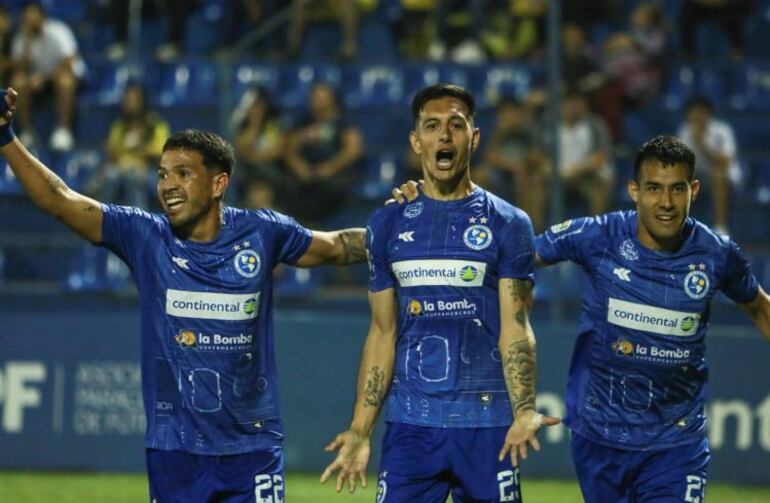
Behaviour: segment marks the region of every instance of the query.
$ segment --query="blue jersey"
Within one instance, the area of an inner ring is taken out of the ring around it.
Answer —
[[[393,380],[389,391],[387,421],[437,427],[489,427],[511,425],[511,406],[503,376],[498,345],[500,326],[498,284],[499,278],[518,278],[533,281],[534,255],[532,226],[525,213],[477,186],[469,197],[454,201],[436,201],[422,195],[407,205],[390,205],[375,211],[368,222],[367,243],[370,265],[370,290],[374,292],[395,287],[398,305],[398,328]]]
[[[704,436],[705,422],[704,407],[708,369],[704,359],[706,330],[708,325],[711,299],[719,289],[736,302],[745,303],[755,299],[759,286],[737,244],[690,218],[685,221],[683,245],[675,252],[656,252],[643,247],[637,239],[637,213],[630,211],[568,221],[555,226],[536,238],[537,254],[547,263],[569,260],[579,265],[584,273],[580,327],[567,384],[567,424],[577,433],[595,442],[624,449],[651,450],[698,442]]]
[[[272,311],[272,269],[280,262],[295,262],[311,243],[311,233],[290,218],[268,210],[249,211],[224,208],[222,226],[215,240],[202,243],[181,240],[174,235],[166,217],[147,213],[136,208],[103,205],[103,245],[113,251],[131,267],[140,293],[143,400],[147,419],[146,448],[216,455],[237,454],[276,446],[283,436],[278,406]]]

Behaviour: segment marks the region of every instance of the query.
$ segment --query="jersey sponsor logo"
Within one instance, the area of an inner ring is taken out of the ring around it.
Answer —
[[[260,303],[260,292],[249,294],[229,294],[206,292],[197,292],[167,289],[166,296],[166,311],[168,315],[185,318],[210,319],[233,321],[251,320],[257,317]]]
[[[398,234],[398,239],[404,242],[414,242],[414,231],[406,231],[408,232],[403,232]]]
[[[621,244],[619,248],[619,252],[621,256],[627,260],[631,261],[635,261],[639,259],[639,254],[631,239],[625,239]]]
[[[493,237],[492,232],[488,226],[476,224],[468,227],[463,234],[463,240],[466,246],[474,250],[482,250],[488,247],[492,243]]]
[[[245,249],[236,254],[234,261],[235,270],[242,276],[248,278],[253,278],[259,273],[261,266],[261,260],[258,253],[252,249]]]
[[[479,316],[479,309],[476,300],[471,301],[466,298],[458,296],[443,296],[445,297],[415,298],[410,299],[407,305],[408,318],[444,318],[467,317],[475,317]]]
[[[415,201],[417,202],[410,203],[406,205],[403,211],[403,216],[410,219],[414,219],[422,213],[424,208],[424,205],[422,201]]]
[[[613,352],[624,357],[629,357],[654,363],[671,364],[680,364],[689,361],[691,355],[691,351],[687,349],[677,348],[663,348],[655,345],[635,344],[627,339],[623,338],[619,338],[610,345]]]
[[[661,308],[619,300],[611,297],[609,301],[607,321],[615,325],[636,330],[664,335],[684,337],[694,335],[699,327],[700,313],[689,313]]]
[[[558,224],[553,225],[550,229],[552,233],[560,233],[569,229],[573,222],[574,221],[570,219]]]
[[[702,270],[705,269],[705,265],[701,264],[700,269],[694,269],[696,265],[692,264],[690,267],[690,271],[686,276],[684,282],[684,292],[691,298],[698,300],[704,298],[708,293],[710,285],[710,281],[708,275]]]
[[[613,273],[615,275],[620,279],[623,281],[630,282],[631,280],[630,275],[631,271],[627,269],[623,268],[614,268]]]
[[[409,260],[392,263],[392,270],[401,287],[433,286],[478,287],[483,285],[487,264],[483,262],[447,259],[448,260]]]
[[[181,329],[174,338],[181,348],[194,348],[200,350],[214,351],[219,350],[232,351],[250,349],[254,339],[254,335],[240,333],[236,335],[208,334],[194,331],[187,329]]]
[[[178,266],[183,269],[188,270],[190,269],[187,263],[188,263],[188,259],[184,259],[179,257],[172,257],[172,261]]]

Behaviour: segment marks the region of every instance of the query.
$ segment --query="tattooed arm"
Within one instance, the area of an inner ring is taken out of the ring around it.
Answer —
[[[102,208],[100,203],[72,190],[53,172],[32,155],[27,150],[18,139],[14,140],[0,148],[0,152],[5,158],[16,177],[34,204],[47,213],[55,217],[81,236],[94,243],[100,242],[102,237]],[[10,94],[5,97],[11,106],[15,103],[15,94]],[[11,117],[0,118],[0,124],[6,124]]]
[[[326,468],[321,478],[321,482],[325,482],[338,470],[336,490],[340,491],[347,481],[350,492],[355,490],[357,476],[365,488],[366,484],[366,469],[370,452],[370,437],[373,430],[392,378],[395,354],[397,319],[395,291],[392,287],[369,295],[372,319],[361,360],[358,379],[356,400],[350,428],[336,437],[326,448],[328,453],[339,449],[335,460]]]
[[[330,232],[313,231],[313,237],[310,245],[306,252],[295,264],[301,267],[311,267],[324,264],[349,265],[366,261],[365,238],[365,228],[351,228],[342,230]]]
[[[542,425],[551,426],[559,423],[558,419],[538,414],[535,407],[536,349],[535,337],[528,318],[533,304],[532,283],[528,280],[504,278],[499,281],[499,296],[501,323],[499,344],[504,376],[512,407],[514,422],[509,430],[499,456],[501,461],[510,449],[512,465],[517,466],[519,455],[526,460],[528,441],[536,451],[540,449],[539,443],[535,434]]]

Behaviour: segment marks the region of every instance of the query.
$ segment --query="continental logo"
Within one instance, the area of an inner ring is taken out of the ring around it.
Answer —
[[[413,298],[408,301],[407,307],[408,317],[415,318],[446,318],[469,317],[477,317],[481,315],[477,303],[482,301],[482,299],[476,299],[470,300],[466,298],[455,296],[448,296],[446,297]]]
[[[260,293],[246,294],[229,294],[206,292],[197,292],[168,289],[166,293],[166,314],[183,318],[210,319],[232,321],[241,321],[254,319],[258,316],[260,301]]]
[[[701,315],[697,313],[692,313],[677,311],[624,301],[610,297],[609,301],[607,319],[609,323],[626,328],[662,335],[684,337],[693,335],[697,332]]]
[[[411,260],[392,263],[392,270],[401,287],[432,286],[477,287],[482,286],[486,272],[486,263],[473,261],[446,259],[448,260]]]

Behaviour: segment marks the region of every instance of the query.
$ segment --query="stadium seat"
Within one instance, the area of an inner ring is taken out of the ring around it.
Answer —
[[[101,165],[104,157],[101,149],[82,149],[67,153],[60,153],[55,156],[52,163],[56,172],[61,176],[67,185],[76,190],[80,190]]]
[[[456,65],[420,64],[413,64],[404,67],[405,76],[404,98],[408,106],[418,91],[425,87],[440,83],[450,83],[465,87],[469,87],[469,77],[468,75],[469,67]]]
[[[160,66],[160,82],[153,100],[156,105],[163,107],[179,106],[190,107],[212,107],[218,105],[218,85],[219,75],[217,67],[214,63],[201,60],[191,60],[184,62]]]
[[[332,63],[336,61],[341,43],[341,34],[337,23],[326,22],[310,25],[308,28],[300,50],[300,60],[325,63]]]
[[[663,103],[667,109],[677,111],[682,109],[690,98],[697,95],[704,96],[711,100],[716,108],[720,108],[724,102],[727,89],[724,71],[720,67],[707,66],[684,65],[671,71],[663,94]]]
[[[72,265],[64,280],[64,288],[69,291],[78,292],[119,292],[124,291],[131,287],[132,283],[130,270],[120,259],[104,248],[86,245],[72,258]]]
[[[47,15],[53,18],[58,19],[67,23],[76,23],[83,20],[87,14],[88,6],[87,0],[42,0],[41,3]]]
[[[770,205],[770,161],[766,160],[758,161],[752,165],[750,180],[747,186],[751,191],[754,200],[763,205]]]
[[[339,90],[342,80],[342,73],[339,67],[335,65],[294,65],[283,67],[281,74],[281,87],[275,98],[280,109],[292,109],[305,108],[308,103],[308,99],[311,88],[317,83],[324,82]]]
[[[184,50],[187,54],[203,54],[214,50],[223,45],[226,39],[228,27],[227,22],[227,2],[207,0],[188,17],[186,24],[185,36],[183,44]]]
[[[390,195],[391,190],[399,183],[403,169],[403,160],[398,156],[391,153],[384,153],[378,156],[371,156],[366,161],[366,167],[364,179],[359,186],[359,196],[367,200],[380,201],[387,199]]]
[[[374,108],[382,110],[402,104],[404,91],[404,75],[400,68],[394,66],[376,65],[370,66],[356,66],[347,68],[345,72],[343,96],[344,105],[349,108]]]
[[[538,86],[542,77],[542,68],[537,66],[521,65],[490,65],[483,76],[483,82],[481,88],[481,93],[476,94],[477,100],[481,101],[480,105],[495,106],[501,98],[508,96],[522,100],[530,91]]]
[[[257,86],[263,87],[275,97],[280,88],[280,74],[276,65],[270,65],[250,63],[244,62],[236,66],[234,72],[234,78],[231,97],[231,102],[233,105],[238,103],[245,92]]]
[[[732,91],[730,99],[730,103],[733,108],[737,110],[741,110],[745,109],[754,111],[759,110],[765,111],[770,110],[770,64],[763,63],[740,65],[734,69],[732,75]]]
[[[359,60],[364,62],[381,63],[389,63],[398,61],[398,55],[391,31],[385,23],[372,21],[370,16],[363,24],[359,37]]]

